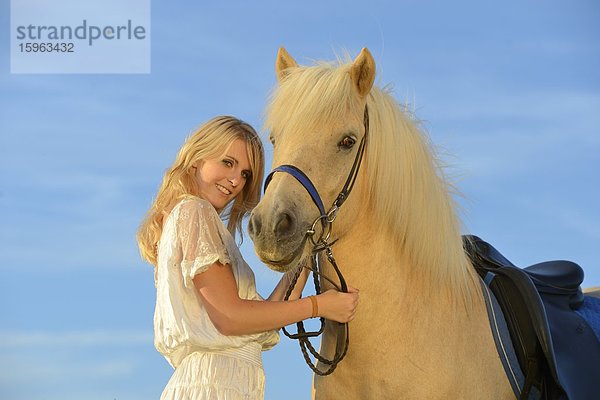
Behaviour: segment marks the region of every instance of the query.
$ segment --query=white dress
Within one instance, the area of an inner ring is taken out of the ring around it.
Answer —
[[[279,342],[279,333],[275,331],[239,336],[227,336],[220,334],[211,321],[198,295],[193,283],[194,276],[205,271],[214,262],[231,265],[238,288],[238,293],[241,299],[262,300],[256,291],[254,274],[243,259],[235,242],[214,208],[208,201],[195,197],[189,197],[177,204],[165,221],[158,249],[158,264],[155,270],[155,280],[157,295],[154,319],[155,347],[176,370],[162,393],[161,400],[197,400],[201,399],[236,400],[263,399],[265,379],[262,364],[261,351],[270,349]]]

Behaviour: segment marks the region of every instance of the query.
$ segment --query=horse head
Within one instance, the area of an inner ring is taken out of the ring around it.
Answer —
[[[351,170],[366,132],[365,117],[365,106],[375,78],[375,63],[368,49],[363,49],[353,62],[335,68],[331,65],[320,65],[309,67],[300,66],[282,47],[277,54],[276,68],[278,86],[273,95],[266,116],[266,127],[270,133],[269,139],[273,145],[273,166],[290,165],[303,172],[312,183],[326,209],[334,203]],[[283,272],[292,268],[310,254],[311,249],[307,245],[307,231],[324,227],[316,222],[323,214],[311,199],[310,195],[294,176],[286,173],[275,173],[267,179],[269,184],[264,197],[252,213],[248,228],[258,256],[272,269]],[[353,218],[346,218],[359,212],[360,199],[368,194],[357,184],[352,194],[341,211],[333,233],[337,238],[342,237],[351,227]],[[360,171],[356,180],[361,181],[363,175]]]

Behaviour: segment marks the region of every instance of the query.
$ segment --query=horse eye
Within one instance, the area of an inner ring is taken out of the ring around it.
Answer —
[[[271,136],[273,135],[269,136],[269,140],[272,145],[274,146],[275,144],[275,140],[273,136]]]
[[[352,148],[355,145],[356,141],[355,139],[349,136],[347,136],[343,138],[338,145],[340,148],[348,150]]]

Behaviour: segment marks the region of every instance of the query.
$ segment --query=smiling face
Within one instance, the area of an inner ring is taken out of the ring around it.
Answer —
[[[211,203],[216,210],[221,210],[241,192],[252,173],[247,153],[247,144],[241,139],[236,139],[221,157],[214,159],[205,160],[197,163],[196,168],[195,177],[200,196]]]

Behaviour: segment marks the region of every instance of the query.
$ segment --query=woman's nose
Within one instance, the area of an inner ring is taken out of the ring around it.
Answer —
[[[235,187],[240,183],[241,179],[241,173],[237,172],[235,172],[230,175],[229,180],[232,185],[233,186]]]

